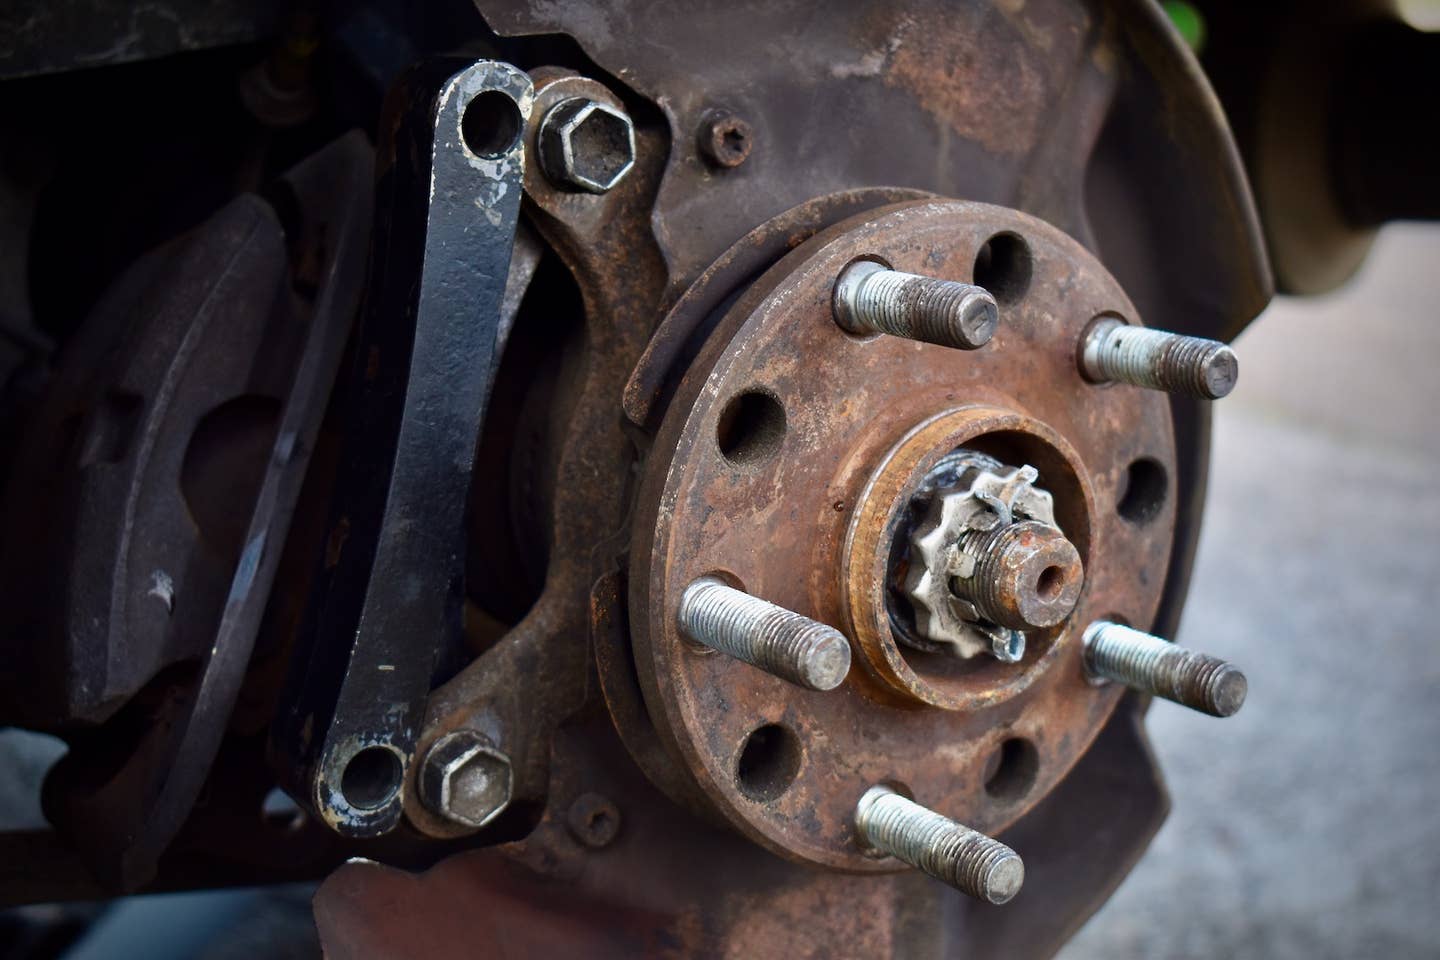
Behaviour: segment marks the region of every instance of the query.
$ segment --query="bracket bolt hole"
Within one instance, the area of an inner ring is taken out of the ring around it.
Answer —
[[[347,763],[341,777],[341,791],[346,802],[356,809],[373,810],[385,805],[394,797],[400,788],[403,772],[399,756],[391,747],[375,745],[366,747],[356,752]]]
[[[465,146],[478,157],[492,158],[502,156],[513,148],[521,134],[522,120],[519,108],[511,97],[497,90],[479,92],[466,106],[461,117],[461,133]]]

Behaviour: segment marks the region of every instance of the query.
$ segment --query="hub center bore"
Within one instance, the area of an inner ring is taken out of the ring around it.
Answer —
[[[986,652],[1005,663],[1023,659],[1026,630],[1056,626],[1070,614],[1079,598],[1084,570],[1078,551],[1056,524],[1052,495],[1036,485],[1038,471],[1032,466],[1008,467],[988,455],[962,448],[942,458],[927,476],[910,509],[922,515],[904,544],[893,545],[892,586],[891,620],[904,622],[908,611],[914,631],[900,630],[900,642],[931,652],[944,648],[965,659]]]
[[[941,412],[912,430],[881,457],[857,504],[842,561],[851,635],[875,676],[903,698],[954,711],[968,711],[1017,696],[1050,666],[1069,618],[1080,605],[1096,524],[1093,485],[1077,451],[1057,432],[1031,416],[1001,406],[972,405]]]

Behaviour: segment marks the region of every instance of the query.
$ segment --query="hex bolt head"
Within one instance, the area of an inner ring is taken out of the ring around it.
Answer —
[[[1238,378],[1238,360],[1232,349],[1222,342],[1172,333],[1128,324],[1118,318],[1106,317],[1092,324],[1082,340],[1079,357],[1081,370],[1085,377],[1095,382],[1117,381],[1137,386],[1213,400],[1226,396],[1233,390]]]
[[[977,285],[921,276],[892,270],[879,263],[861,260],[849,265],[837,279],[833,300],[833,310],[837,322],[843,329],[856,334],[881,333],[966,350],[978,349],[990,341],[999,325],[998,305],[990,292]]]
[[[1109,621],[1095,621],[1083,633],[1084,662],[1087,673],[1094,680],[1112,680],[1213,716],[1226,717],[1235,714],[1242,706],[1248,692],[1248,681],[1242,672],[1227,661],[1179,647],[1161,638]]]
[[[977,559],[968,576],[953,578],[956,592],[972,602],[979,613],[994,624],[1021,631],[1051,627],[1064,621],[1076,606],[1084,583],[1083,566],[1078,550],[1059,529],[1043,522],[1029,520],[1010,524],[993,531],[969,531],[962,537],[961,550]]]
[[[908,799],[888,787],[881,785],[870,788],[861,798],[855,811],[855,825],[860,844],[875,851],[893,856],[972,897],[998,905],[1006,903],[1018,893],[1024,881],[1024,865],[1018,854],[1006,845]]]
[[[495,820],[510,804],[514,787],[513,769],[509,757],[491,744],[487,738],[472,730],[460,730],[445,735],[434,742],[426,754],[418,781],[420,798],[425,807],[433,813],[458,825],[478,829]]]
[[[620,183],[635,166],[636,150],[633,122],[623,111],[603,102],[582,97],[563,99],[548,111],[541,122],[538,138],[541,166],[548,179],[564,189],[600,194],[606,193]]]
[[[848,640],[836,629],[731,587],[717,578],[707,576],[694,580],[683,593],[678,616],[680,632],[689,639],[753,665],[787,681],[812,690],[829,691],[840,685],[848,674],[852,654]]]

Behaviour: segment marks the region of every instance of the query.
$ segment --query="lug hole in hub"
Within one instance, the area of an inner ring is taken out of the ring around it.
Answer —
[[[477,156],[491,158],[501,156],[511,149],[520,135],[522,123],[519,108],[511,97],[497,90],[488,90],[478,94],[466,105],[461,120],[461,134],[466,147]]]
[[[747,391],[731,399],[724,408],[718,420],[716,431],[717,444],[722,455],[731,463],[744,466],[757,464],[771,457],[778,451],[786,431],[786,417],[784,408],[778,400],[769,394],[759,391]]]
[[[973,282],[986,289],[1002,304],[1012,304],[1020,300],[1029,289],[1033,270],[1033,257],[1025,240],[1017,234],[1007,232],[994,235],[982,245],[977,253],[973,271]]]
[[[393,798],[400,786],[403,772],[400,760],[394,750],[384,746],[369,746],[358,751],[347,763],[341,777],[341,791],[347,803],[360,810],[372,810],[382,806]]]
[[[766,802],[776,799],[785,793],[799,772],[802,756],[800,741],[793,731],[781,724],[766,724],[753,731],[747,738],[738,758],[736,770],[736,784],[742,794],[753,801]]]
[[[1145,457],[1133,461],[1127,469],[1117,501],[1116,511],[1128,522],[1139,525],[1147,524],[1159,514],[1164,506],[1167,492],[1167,474],[1162,464],[1153,458]]]
[[[998,801],[1007,803],[1021,799],[1030,789],[1037,777],[1039,766],[1039,753],[1031,742],[1022,738],[1010,738],[1001,743],[987,761],[984,777],[984,788],[987,795]]]

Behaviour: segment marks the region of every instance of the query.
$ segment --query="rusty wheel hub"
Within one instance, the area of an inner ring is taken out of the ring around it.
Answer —
[[[37,296],[0,353],[5,535],[0,719],[68,740],[42,798],[55,835],[14,835],[12,897],[95,896],[75,857],[113,892],[317,877],[352,857],[432,870],[419,876],[352,861],[316,898],[328,956],[517,952],[541,955],[1050,955],[1133,865],[1165,816],[1167,797],[1140,723],[1151,696],[1229,717],[1249,690],[1238,666],[1173,644],[1204,508],[1210,404],[1235,386],[1233,339],[1271,295],[1260,226],[1225,116],[1160,4],[856,0],[826,13],[788,4],[476,0],[474,15],[447,9],[442,32],[413,17],[301,17],[242,84],[248,113],[185,134],[192,147],[223,128],[250,146],[214,152],[172,210],[110,211],[122,229],[79,276],[53,240],[93,220],[94,171],[63,150],[69,80],[25,79],[60,110],[26,111],[16,144],[47,168],[0,181],[17,199],[14,237]],[[199,53],[118,79],[118,103],[201,79],[230,91],[238,61]],[[247,190],[183,236],[152,246],[234,186]],[[155,137],[137,169],[161,169],[180,141]],[[296,81],[308,120],[266,102]],[[332,132],[357,129],[269,180]]]
[[[1096,618],[1149,624],[1157,612],[1173,535],[1175,446],[1167,400],[1161,393],[1096,386],[1077,367],[1077,346],[1097,316],[1140,320],[1119,285],[1081,245],[1044,222],[1005,208],[938,199],[897,204],[847,220],[808,240],[741,293],[709,338],[668,408],[638,501],[652,512],[637,517],[631,576],[635,661],[646,705],[674,761],[710,805],[751,838],[788,857],[849,870],[893,869],[856,841],[856,802],[875,784],[889,784],[944,814],[988,833],[1003,829],[1045,796],[1085,751],[1116,704],[1121,689],[1085,682],[1080,633]],[[992,656],[958,656],[920,637],[902,586],[927,476],[958,449],[1013,467],[1030,466],[1076,556],[1030,551],[1016,562],[1043,601],[1064,591],[1068,617],[1029,629],[1023,657],[1012,664]],[[807,690],[692,642],[676,624],[686,586],[707,575],[844,632],[858,664],[833,692]],[[838,326],[831,306],[836,277],[860,258],[880,261],[896,270],[982,285],[999,301],[999,330],[984,348],[965,351],[888,335],[859,336]],[[1130,489],[1137,470],[1147,479],[1143,490]]]

